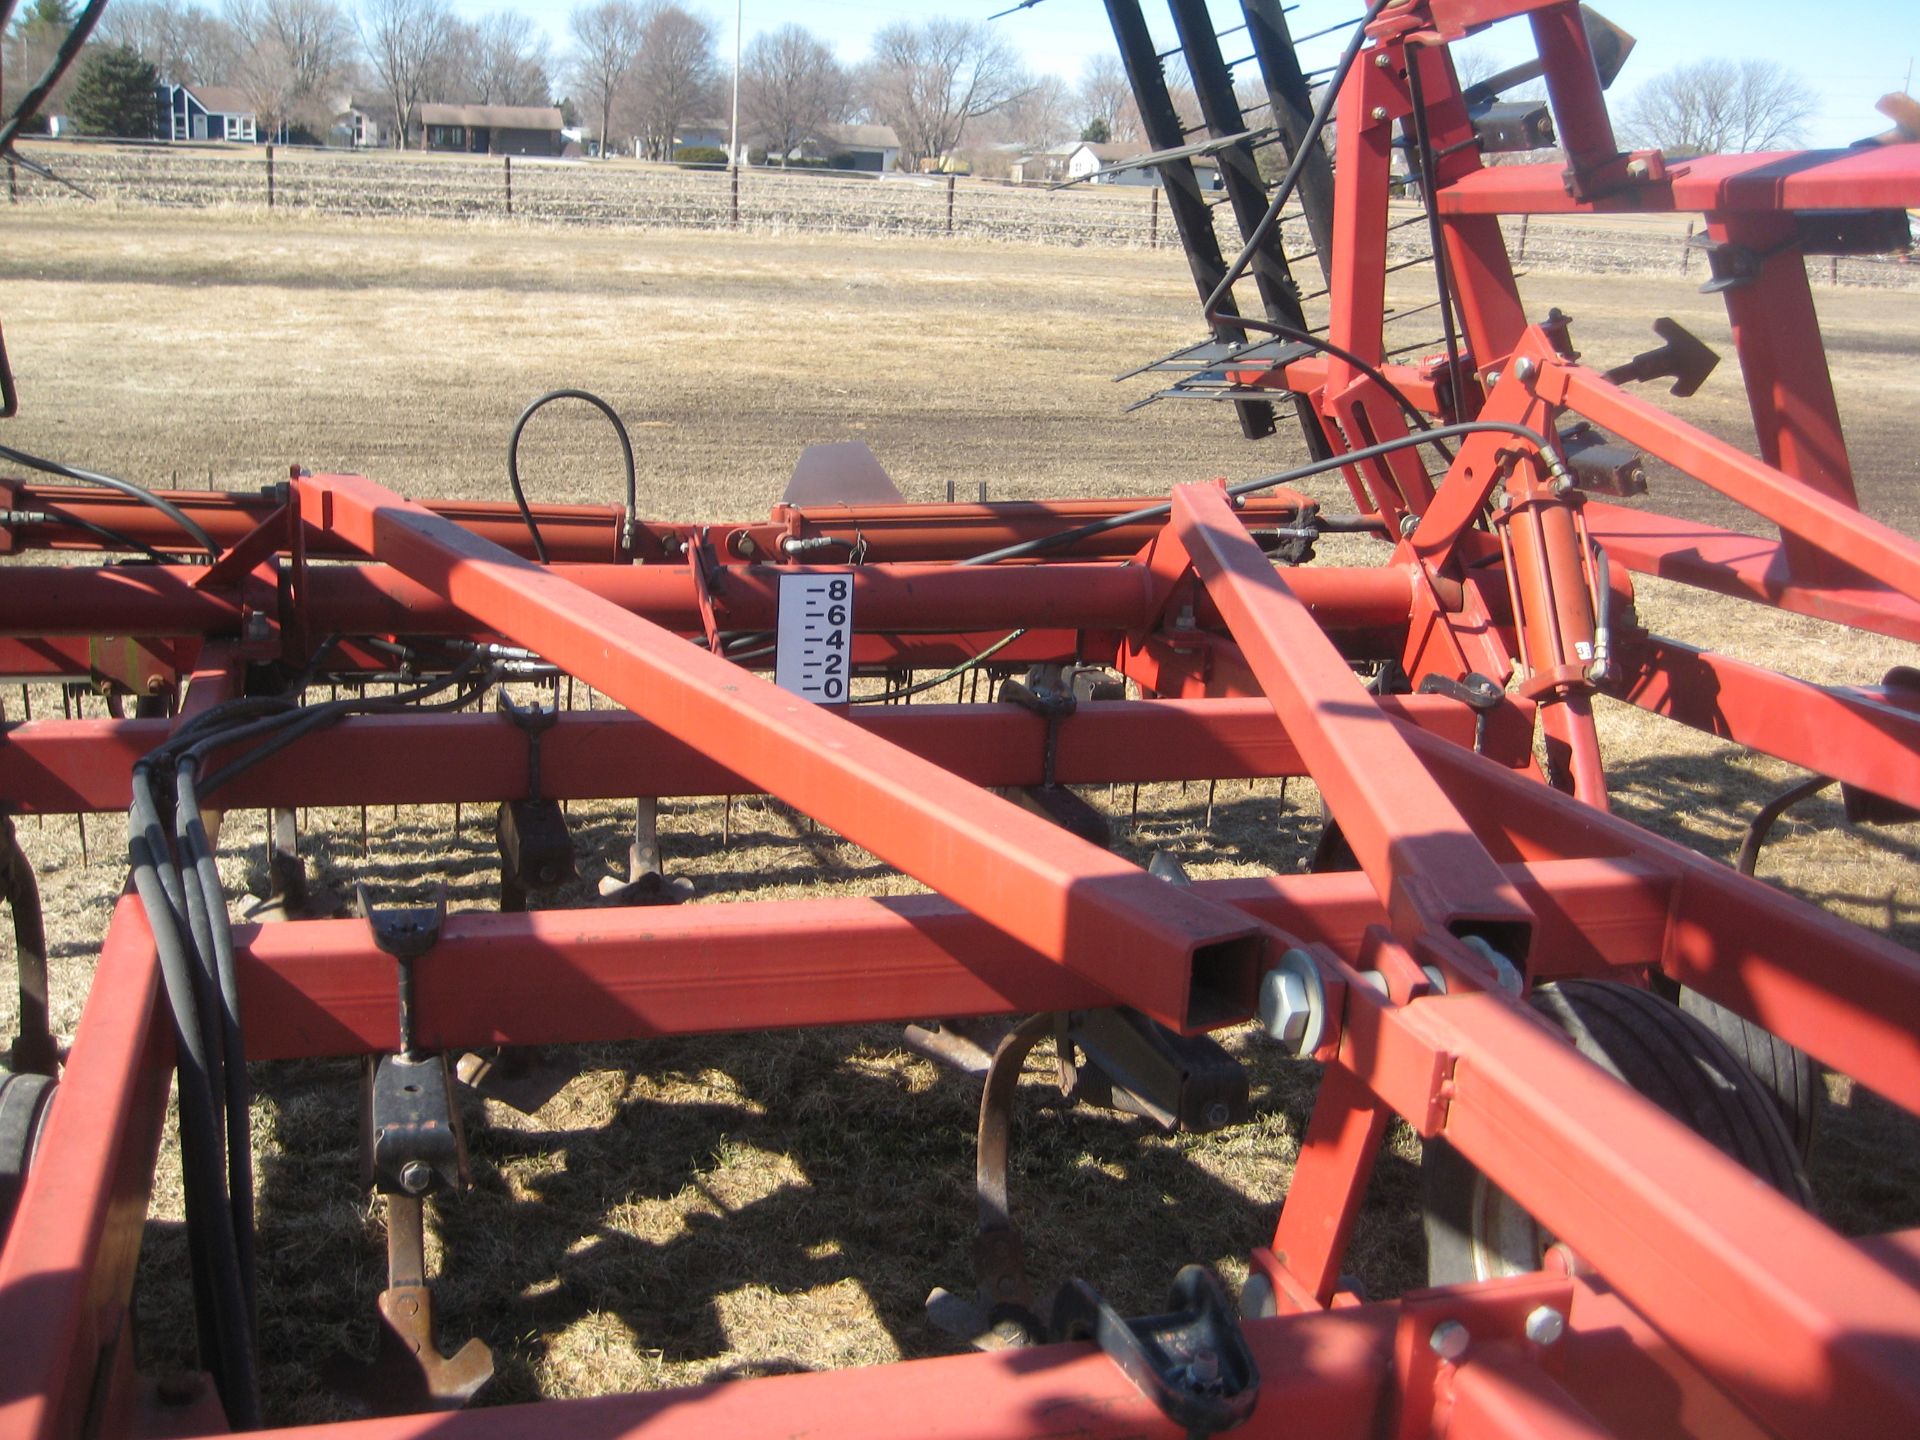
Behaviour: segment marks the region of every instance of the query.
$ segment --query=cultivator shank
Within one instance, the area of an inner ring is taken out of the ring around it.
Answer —
[[[110,718],[20,719],[0,733],[0,803],[16,817],[130,810],[135,887],[115,908],[77,1035],[61,1050],[50,1033],[31,838],[9,825],[6,897],[17,919],[23,1029],[0,1087],[0,1436],[39,1440],[206,1434],[262,1425],[257,1379],[247,1066],[320,1056],[364,1059],[367,1169],[390,1239],[377,1368],[340,1380],[376,1417],[327,1428],[373,1440],[531,1433],[1007,1437],[1034,1435],[1858,1436],[1920,1433],[1920,1232],[1845,1239],[1808,1212],[1792,1103],[1666,999],[1686,990],[1727,1033],[1791,1047],[1920,1112],[1920,960],[1907,950],[1612,815],[1594,706],[1624,701],[1841,781],[1859,815],[1897,821],[1920,804],[1920,693],[1900,671],[1882,684],[1824,688],[1646,630],[1632,581],[1640,573],[1910,641],[1920,637],[1920,545],[1860,512],[1802,259],[1819,247],[1899,237],[1920,194],[1920,146],[1675,161],[1616,145],[1589,27],[1567,0],[1380,0],[1315,114],[1277,5],[1245,4],[1271,119],[1244,114],[1202,5],[1172,7],[1249,249],[1221,256],[1187,156],[1168,161],[1170,194],[1207,308],[1208,340],[1163,362],[1175,394],[1231,400],[1252,435],[1286,402],[1308,435],[1306,463],[1239,485],[1182,478],[1138,501],[897,502],[848,456],[818,457],[766,521],[660,525],[618,507],[415,501],[364,477],[294,473],[254,496],[163,492],[167,509],[89,484],[7,479],[0,530],[0,675],[89,686],[112,700]],[[467,1411],[494,1371],[475,1317],[434,1306],[424,1218],[468,1185],[458,1076],[507,1075],[586,1043],[875,1022],[910,1024],[908,1042],[982,1084],[973,1283],[937,1293],[931,1319],[985,1352],[677,1391]],[[1169,1132],[1232,1129],[1254,1113],[1246,1073],[1213,1033],[1248,1021],[1287,1061],[1323,1071],[1274,1234],[1250,1236],[1237,1318],[1208,1274],[1183,1272],[1162,1315],[1123,1318],[1078,1280],[1050,1292],[1025,1257],[1008,1158],[1023,1061],[1051,1042],[1062,1103],[1117,1109]],[[1698,387],[1714,357],[1677,325],[1609,371],[1576,351],[1577,318],[1522,305],[1500,215],[1700,211],[1759,439],[1757,459],[1626,386]],[[498,805],[500,909],[394,910],[369,874],[355,915],[311,919],[295,824],[304,806]],[[659,843],[657,800],[766,794],[925,886],[926,894],[690,904]],[[1144,870],[1114,852],[1095,786],[1301,776],[1318,786],[1329,820],[1312,872],[1190,882],[1174,855]],[[1368,1301],[1344,1267],[1370,1177],[1396,1115],[1448,1166],[1466,1271],[1398,1299]],[[170,1091],[177,1080],[204,1387],[141,1376],[129,1299]],[[1485,104],[1458,86],[1447,44],[1506,17],[1532,27],[1563,159],[1486,168]],[[1405,360],[1388,341],[1389,156],[1400,145],[1423,180],[1446,348]],[[594,909],[541,908],[576,867],[567,801],[634,801],[632,839]],[[269,812],[278,921],[228,924],[215,863],[224,816]],[[1668,517],[1632,503],[1656,458],[1779,527],[1777,540]],[[1155,143],[1185,143],[1137,4],[1108,4]],[[1324,340],[1308,322],[1273,217],[1300,194],[1331,286]],[[772,681],[781,646],[816,646],[824,705]],[[1315,545],[1347,533],[1379,547],[1378,564],[1315,563]],[[1295,485],[1338,471],[1355,513],[1332,516]],[[1274,140],[1293,178],[1268,190],[1253,151]],[[34,564],[46,550],[121,552],[119,564]],[[507,681],[553,685],[548,708],[488,693]],[[1314,136],[1336,117],[1340,164],[1328,175]],[[561,681],[607,697],[615,708],[568,709]]]

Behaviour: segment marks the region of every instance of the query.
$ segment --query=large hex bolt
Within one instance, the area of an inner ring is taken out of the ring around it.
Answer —
[[[1292,947],[1283,954],[1278,965],[1263,976],[1259,997],[1259,1014],[1264,1032],[1290,1056],[1310,1055],[1320,1047],[1326,1034],[1326,1001],[1325,986],[1316,963],[1306,951]]]

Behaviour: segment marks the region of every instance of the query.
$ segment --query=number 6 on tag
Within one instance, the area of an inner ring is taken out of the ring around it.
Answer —
[[[847,702],[851,663],[852,605],[850,573],[842,571],[783,575],[779,582],[776,684],[820,705]]]

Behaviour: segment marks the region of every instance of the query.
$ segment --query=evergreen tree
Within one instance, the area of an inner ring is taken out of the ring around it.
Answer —
[[[24,37],[37,34],[52,34],[56,39],[64,34],[73,24],[77,12],[68,0],[31,0],[30,4],[23,7],[15,24],[16,34]]]
[[[1084,142],[1099,144],[1109,143],[1112,138],[1111,128],[1104,117],[1096,116],[1085,125],[1079,138]]]
[[[106,46],[93,49],[82,62],[68,108],[71,116],[83,133],[134,138],[150,138],[155,125],[157,72],[153,66],[128,46]]]

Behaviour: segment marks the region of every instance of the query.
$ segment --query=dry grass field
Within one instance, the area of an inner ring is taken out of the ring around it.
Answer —
[[[635,429],[643,510],[675,520],[764,515],[804,444],[864,438],[912,499],[987,486],[994,497],[1163,494],[1173,481],[1277,470],[1297,455],[1287,438],[1249,447],[1222,409],[1164,404],[1123,416],[1147,383],[1110,384],[1111,375],[1198,336],[1192,287],[1178,255],[974,244],[454,226],[24,208],[0,213],[0,313],[24,400],[10,443],[156,484],[266,485],[289,465],[365,472],[412,495],[504,496],[504,437],[526,399],[562,384],[605,394]],[[584,1073],[533,1118],[478,1099],[467,1108],[476,1190],[439,1207],[433,1226],[444,1336],[483,1335],[497,1353],[496,1402],[869,1362],[951,1349],[920,1309],[931,1285],[967,1285],[975,1088],[901,1051],[893,1031],[870,1030],[598,1047],[576,1056]],[[1271,1228],[1316,1082],[1305,1067],[1278,1065],[1244,1033],[1228,1037],[1254,1072],[1255,1123],[1217,1137],[1160,1139],[1137,1121],[1025,1103],[1016,1137],[1015,1199],[1041,1286],[1076,1273],[1131,1310],[1154,1304],[1180,1262],[1205,1258],[1237,1281],[1241,1256]],[[369,1353],[384,1257],[376,1214],[359,1187],[353,1065],[259,1067],[261,1316],[270,1415],[296,1421],[345,1411],[326,1378],[338,1356]],[[1920,296],[1841,290],[1820,295],[1865,497],[1875,513],[1919,533],[1920,377],[1897,361],[1920,351]],[[718,801],[663,805],[666,863],[706,900],[913,888],[865,854],[758,799],[735,802],[724,842]],[[1789,768],[1609,705],[1602,718],[1621,811],[1726,860],[1754,806],[1791,779]],[[1296,868],[1320,820],[1311,786],[1262,781],[1204,789],[1148,788],[1123,845],[1136,860],[1169,848],[1201,876]],[[447,879],[456,907],[493,904],[491,817],[414,806],[375,814],[366,854],[353,812],[308,814],[309,862],[323,888],[378,878],[398,900]],[[1812,803],[1782,824],[1761,873],[1840,912],[1920,945],[1914,836],[1844,829],[1835,804]],[[1823,1211],[1849,1230],[1920,1224],[1920,1144],[1905,1119],[1837,1076],[1813,1173]],[[1820,680],[1871,682],[1912,648],[1648,583],[1640,610],[1654,627]],[[55,933],[56,1025],[70,1033],[123,865],[123,826],[98,817],[84,864],[70,820],[23,827]],[[1535,273],[1529,298],[1570,311],[1582,350],[1606,364],[1648,347],[1651,318],[1670,313],[1724,349],[1722,307],[1684,281]],[[1351,1266],[1374,1294],[1395,1293],[1421,1274],[1416,1140],[1402,1130],[1382,1164]],[[612,438],[587,420],[555,413],[529,439],[522,462],[531,492],[552,499],[613,500],[619,489]],[[151,1365],[179,1364],[186,1325],[176,1174],[163,1171],[140,1300]],[[625,854],[620,806],[574,806],[583,880],[554,903],[580,903]],[[1685,412],[1744,444],[1739,377],[1722,371]],[[238,902],[262,884],[255,818],[233,816],[224,873]],[[1732,520],[1731,506],[1656,476],[1661,504]]]

